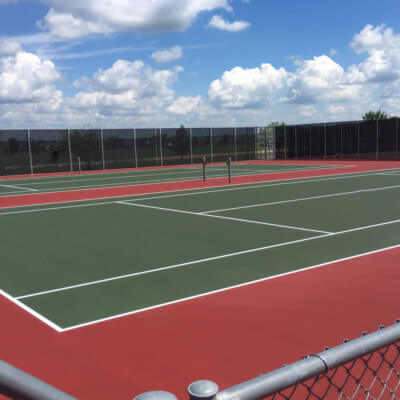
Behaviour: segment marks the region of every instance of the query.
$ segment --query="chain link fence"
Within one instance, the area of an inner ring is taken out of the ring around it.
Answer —
[[[399,136],[399,118],[392,118],[384,120],[372,120],[301,125],[275,126],[275,143],[276,159],[361,159],[394,160],[400,159]]]
[[[188,390],[190,400],[256,400],[260,399],[281,400],[387,400],[400,400],[400,319],[395,324],[385,328],[381,326],[377,331],[370,334],[363,333],[361,337],[350,341],[345,339],[344,343],[333,348],[327,348],[322,352],[306,356],[301,360],[221,391],[215,382],[204,380],[196,381],[189,385]],[[160,392],[147,392],[137,396],[134,400],[177,400],[171,393],[159,391]]]
[[[230,156],[234,161],[243,160],[252,160],[262,156],[256,152],[257,133],[259,128],[250,127],[230,128],[186,128],[182,127],[175,129],[98,129],[44,130],[0,130],[0,175],[28,174],[39,173],[77,171],[79,158],[82,170],[99,170],[199,163],[205,158],[210,162],[226,161]]]

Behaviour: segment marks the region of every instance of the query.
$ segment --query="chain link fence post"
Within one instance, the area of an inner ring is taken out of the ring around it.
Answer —
[[[34,173],[33,162],[32,156],[31,141],[31,134],[29,128],[27,131],[27,138],[28,148],[29,156],[30,172],[33,176]]]
[[[67,130],[68,149],[69,155],[70,171],[73,172],[73,166],[72,155],[71,144],[70,129]]]

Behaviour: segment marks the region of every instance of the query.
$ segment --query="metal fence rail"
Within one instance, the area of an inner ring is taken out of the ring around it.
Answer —
[[[15,400],[77,400],[77,399],[24,372],[5,362],[0,360],[0,394],[4,395]]]
[[[328,400],[333,399],[372,399],[400,399],[400,322],[398,319],[395,324],[386,328],[382,327],[376,332],[369,334],[364,334],[360,338],[350,341],[345,340],[343,344],[330,349],[326,349],[320,353],[307,356],[302,360],[224,390],[219,392],[217,384],[211,381],[197,381],[188,386],[188,391],[191,400],[209,399],[214,400],[254,400],[267,398],[283,400],[302,399]],[[158,400],[167,400],[166,392],[160,392],[154,397],[151,391],[136,397],[136,400],[144,400],[150,398]]]

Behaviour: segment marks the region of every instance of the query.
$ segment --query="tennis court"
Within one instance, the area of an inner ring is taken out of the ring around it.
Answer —
[[[239,164],[234,166],[235,176],[263,175],[264,181],[159,193],[30,206],[8,207],[0,210],[1,251],[4,268],[0,270],[1,290],[7,298],[59,332],[65,332],[100,322],[267,279],[396,246],[400,244],[400,210],[398,206],[400,191],[400,168],[391,166],[375,170],[341,173],[338,165],[325,163],[301,164]],[[3,196],[35,190],[40,193],[201,179],[201,167],[143,171],[2,180],[0,185]],[[226,166],[219,165],[208,167],[207,176],[211,178],[227,177]],[[279,173],[305,172],[317,169],[317,176],[279,179]],[[336,167],[335,174],[325,175],[325,171]],[[276,181],[269,181],[268,173],[274,173]]]
[[[29,193],[45,193],[61,191],[119,187],[137,185],[163,183],[185,181],[203,179],[203,170],[202,166],[180,166],[182,167],[150,168],[144,168],[136,170],[121,170],[113,172],[86,172],[62,175],[52,174],[25,177],[27,176],[13,177],[0,180],[0,196],[5,196]],[[295,171],[328,169],[342,167],[333,163],[325,165],[301,164],[302,165],[288,164],[271,164],[267,165],[250,163],[234,163],[232,169],[232,176],[241,176]],[[227,177],[227,165],[220,163],[207,166],[206,173],[206,178],[223,178]]]

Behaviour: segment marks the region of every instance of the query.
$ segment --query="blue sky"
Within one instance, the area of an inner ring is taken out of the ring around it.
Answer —
[[[0,0],[0,128],[107,127],[170,127],[182,124],[186,126],[262,126],[277,120],[293,123],[360,119],[362,114],[369,109],[382,109],[391,115],[400,115],[400,0],[334,0],[283,1],[257,0],[62,0]]]

